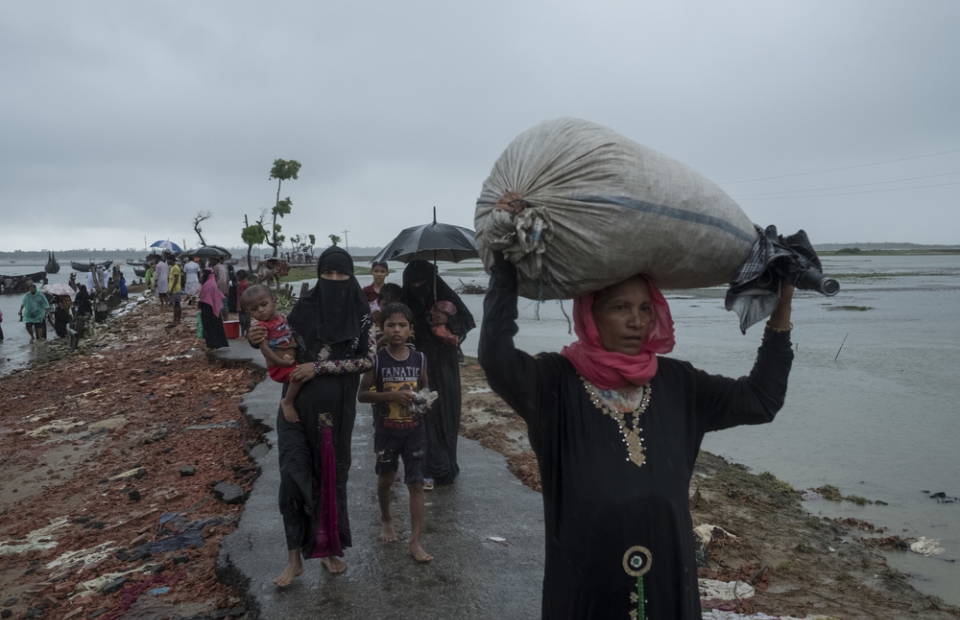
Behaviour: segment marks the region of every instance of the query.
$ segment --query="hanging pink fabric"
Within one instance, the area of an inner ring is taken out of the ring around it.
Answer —
[[[317,528],[316,544],[310,558],[318,558],[333,556],[343,557],[344,553],[340,542],[336,493],[336,459],[332,437],[332,427],[321,422],[320,432],[321,436],[320,447],[321,469],[319,512]]]
[[[580,296],[574,300],[574,327],[578,340],[562,350],[561,354],[570,360],[577,372],[601,390],[616,389],[647,384],[654,376],[658,368],[657,354],[665,354],[673,350],[675,343],[673,321],[668,304],[659,289],[648,279],[644,278],[647,282],[653,307],[652,320],[639,355],[631,356],[605,350],[602,346],[592,312],[595,293]]]

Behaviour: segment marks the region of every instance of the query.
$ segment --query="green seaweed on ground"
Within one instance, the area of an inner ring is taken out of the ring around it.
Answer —
[[[835,501],[841,501],[843,497],[838,488],[832,485],[824,485],[815,490],[825,499]]]
[[[787,482],[778,479],[775,475],[768,471],[764,471],[758,475],[759,478],[768,484],[774,490],[781,493],[793,493],[794,491],[793,487]]]
[[[845,500],[853,502],[859,506],[863,506],[867,504],[870,504],[874,503],[867,499],[860,496],[853,495],[849,495],[844,497]]]

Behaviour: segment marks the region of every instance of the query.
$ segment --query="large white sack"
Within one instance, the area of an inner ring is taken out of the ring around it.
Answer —
[[[564,118],[545,122],[517,136],[497,160],[477,202],[475,214],[476,240],[485,266],[492,265],[492,250],[503,250],[507,258],[519,268],[520,294],[531,299],[568,298],[595,291],[639,273],[651,276],[661,289],[708,287],[728,283],[747,258],[758,235],[753,224],[734,201],[715,184],[683,164],[621,136],[605,127],[579,119]],[[517,191],[530,206],[517,216],[494,207],[507,190]]]

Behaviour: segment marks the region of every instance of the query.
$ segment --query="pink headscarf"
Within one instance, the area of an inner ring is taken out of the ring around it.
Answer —
[[[214,316],[219,316],[221,312],[223,303],[223,297],[222,293],[217,285],[216,280],[211,269],[205,269],[208,275],[201,288],[199,295],[199,302],[205,303],[211,306],[213,311]]]
[[[644,278],[647,282],[653,307],[652,319],[639,355],[631,356],[606,350],[602,347],[592,311],[596,294],[592,293],[576,298],[574,302],[574,327],[578,340],[562,350],[561,354],[571,361],[576,371],[601,390],[617,389],[633,385],[637,386],[646,384],[655,376],[658,366],[657,354],[665,354],[673,350],[675,343],[673,321],[668,304],[659,289],[648,279]]]

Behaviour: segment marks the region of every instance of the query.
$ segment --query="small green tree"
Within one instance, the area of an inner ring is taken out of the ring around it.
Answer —
[[[275,206],[271,209],[272,217],[272,227],[266,243],[273,248],[273,257],[277,256],[279,248],[285,240],[284,236],[280,234],[281,227],[277,222],[277,217],[282,218],[291,212],[292,202],[289,197],[283,200],[279,199],[283,180],[297,179],[301,164],[295,160],[288,160],[276,159],[271,170],[269,180],[278,179],[278,187]]]
[[[252,273],[252,263],[251,254],[253,246],[261,244],[265,242],[269,236],[268,232],[263,225],[263,221],[265,217],[265,211],[253,225],[250,224],[246,215],[244,216],[245,226],[241,232],[242,239],[248,246],[247,258],[248,262],[248,270]]]
[[[313,255],[313,249],[317,240],[313,234],[309,234],[307,235],[294,235],[290,240],[294,251],[303,253]]]
[[[333,246],[338,246],[339,242],[341,241],[341,237],[340,237],[335,234],[330,234],[329,237]]]

